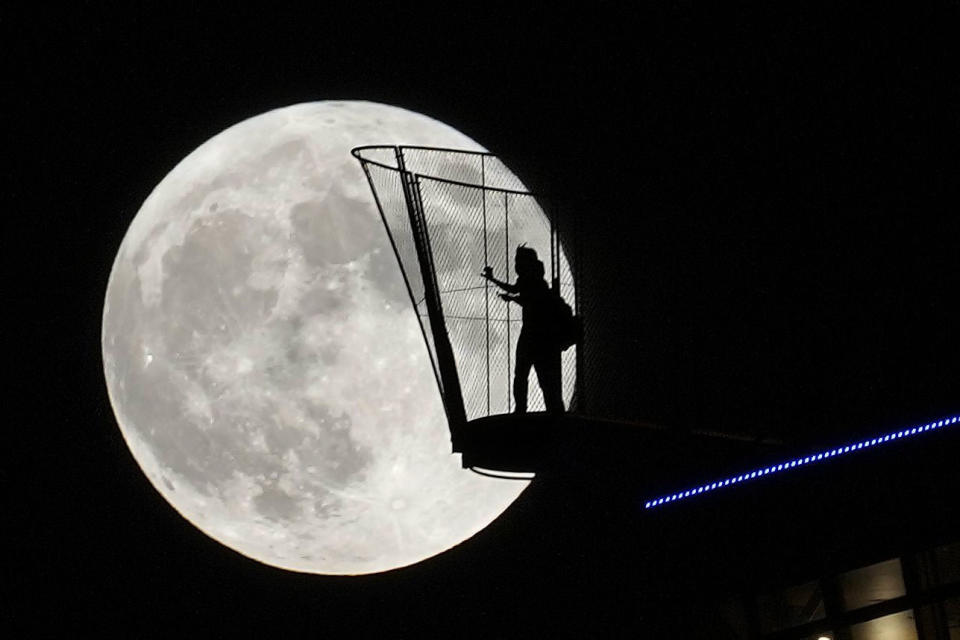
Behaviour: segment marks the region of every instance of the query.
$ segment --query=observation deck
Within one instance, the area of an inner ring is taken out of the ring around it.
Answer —
[[[860,451],[942,430],[956,431],[960,415],[839,447],[836,442],[817,453],[797,443],[787,447],[753,437],[665,428],[649,424],[586,415],[582,379],[585,348],[590,348],[591,317],[583,318],[583,340],[562,352],[562,395],[568,413],[544,413],[544,400],[537,385],[529,385],[529,413],[514,414],[512,391],[513,361],[522,319],[480,274],[489,265],[500,280],[511,280],[514,248],[522,243],[536,250],[541,260],[549,262],[549,284],[581,317],[580,256],[568,240],[576,238],[575,218],[565,219],[557,202],[527,191],[519,179],[493,153],[412,146],[363,146],[351,150],[366,175],[398,261],[422,331],[451,432],[452,447],[466,468],[500,477],[527,477],[531,473],[556,473],[570,482],[585,478],[611,477],[610,492],[641,486],[650,494],[642,506],[649,510],[746,483],[826,463]]]
[[[493,153],[412,146],[364,146],[351,150],[365,172],[402,273],[422,331],[451,432],[453,451],[461,453],[464,467],[479,466],[481,460],[489,470],[508,472],[533,472],[540,463],[547,425],[558,420],[542,413],[545,407],[540,389],[534,383],[529,386],[528,412],[520,419],[515,411],[512,386],[515,352],[522,322],[518,310],[497,296],[497,287],[480,276],[487,265],[500,280],[513,280],[515,248],[521,244],[533,249],[549,269],[549,285],[579,314],[574,251],[561,240],[562,215],[556,202],[527,191],[521,181]],[[575,411],[582,403],[582,387],[577,379],[583,344],[567,348],[561,355],[562,394],[565,406]]]
[[[746,462],[771,446],[754,438],[670,429],[647,423],[602,418],[586,414],[582,375],[585,349],[590,347],[591,317],[583,317],[578,286],[582,260],[572,240],[579,236],[575,217],[565,217],[558,202],[529,191],[496,155],[486,152],[412,146],[362,146],[351,151],[364,170],[398,262],[424,338],[449,425],[453,452],[461,454],[462,467],[500,477],[528,477],[532,473],[560,473],[573,477],[579,468],[589,474],[601,469],[637,477],[659,470],[660,478],[681,478],[688,452],[699,448],[718,463]],[[529,384],[528,413],[516,414],[512,395],[513,361],[521,326],[521,315],[498,296],[496,287],[481,277],[482,268],[489,265],[500,280],[512,280],[514,249],[521,243],[535,250],[542,261],[549,262],[549,283],[583,321],[583,339],[561,353],[561,384],[566,413],[547,413],[540,388]],[[650,460],[672,460],[668,470]],[[646,461],[638,464],[638,451]]]

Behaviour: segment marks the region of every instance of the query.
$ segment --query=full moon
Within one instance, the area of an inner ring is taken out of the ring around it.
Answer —
[[[117,422],[131,453],[159,494],[188,521],[217,541],[250,558],[287,570],[324,574],[366,574],[403,567],[434,556],[462,542],[495,520],[527,486],[525,481],[489,479],[460,468],[459,456],[452,455],[445,416],[417,319],[362,170],[349,150],[365,144],[401,144],[484,150],[478,143],[439,121],[396,107],[366,102],[316,102],[277,109],[238,123],[198,146],[157,185],[133,219],[116,256],[106,289],[102,329],[102,354],[107,387]]]

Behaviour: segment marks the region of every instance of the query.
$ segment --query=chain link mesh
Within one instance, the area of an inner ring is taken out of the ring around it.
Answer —
[[[433,337],[424,301],[425,293],[408,206],[404,196],[401,160],[419,195],[445,325],[453,351],[467,419],[510,412],[514,405],[512,391],[516,349],[521,327],[521,309],[498,298],[499,290],[480,276],[484,266],[490,266],[498,279],[514,281],[513,256],[517,246],[524,244],[536,250],[550,274],[558,274],[561,296],[576,309],[576,296],[573,273],[564,248],[558,243],[552,252],[551,218],[558,223],[557,210],[527,192],[519,179],[497,157],[484,153],[410,147],[363,148],[355,153],[366,170],[422,326],[437,379],[441,382]],[[577,381],[577,345],[562,354],[563,398],[570,407]],[[531,379],[528,395],[528,410],[541,412],[545,408],[541,390]]]
[[[397,257],[425,338],[434,374],[443,392],[430,323],[425,304],[425,289],[417,258],[417,253],[403,189],[400,171],[371,163],[364,165],[371,184],[375,186],[375,196],[395,253]]]

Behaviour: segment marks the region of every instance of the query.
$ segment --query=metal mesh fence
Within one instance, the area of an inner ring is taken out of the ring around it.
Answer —
[[[425,305],[425,289],[418,263],[414,236],[410,222],[400,174],[398,170],[376,164],[371,163],[364,165],[371,184],[376,185],[374,193],[393,248],[396,255],[426,340],[432,366],[442,393],[443,389],[436,359],[436,351],[433,341],[433,336]]]
[[[499,289],[481,277],[483,266],[490,266],[498,279],[514,281],[514,250],[521,244],[532,247],[558,282],[561,296],[576,309],[574,278],[564,247],[555,241],[559,217],[556,210],[525,190],[519,179],[496,157],[485,153],[406,147],[374,147],[354,150],[368,175],[424,333],[434,369],[446,405],[449,390],[444,390],[435,332],[444,330],[449,337],[467,420],[513,410],[512,388],[516,349],[522,323],[520,308],[498,298]],[[428,292],[416,243],[426,246],[442,312],[443,327],[431,327],[427,307]],[[569,408],[577,383],[577,345],[562,353],[563,399]],[[527,410],[538,411],[545,409],[542,394],[531,371]],[[421,216],[425,226],[419,237],[415,217]],[[411,187],[404,193],[404,179]]]

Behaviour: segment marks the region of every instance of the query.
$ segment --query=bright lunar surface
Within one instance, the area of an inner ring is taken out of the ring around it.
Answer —
[[[251,558],[284,569],[325,574],[365,574],[406,566],[445,551],[488,525],[514,501],[528,483],[482,477],[460,468],[460,456],[452,456],[445,416],[418,323],[363,172],[349,149],[364,144],[406,144],[482,150],[477,143],[437,120],[395,107],[365,102],[317,102],[278,109],[241,122],[210,139],[179,163],[148,196],[125,235],[110,275],[103,314],[102,345],[106,381],[116,418],[131,452],[155,488],[181,514],[210,537]]]

